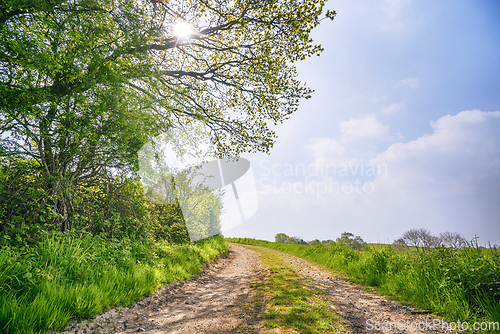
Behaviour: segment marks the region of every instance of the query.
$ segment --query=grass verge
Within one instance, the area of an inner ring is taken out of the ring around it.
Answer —
[[[152,295],[159,286],[175,281],[187,279],[200,272],[204,263],[227,251],[227,242],[221,237],[214,237],[198,242],[178,245],[147,240],[110,240],[105,238],[57,233],[46,237],[36,245],[21,247],[1,247],[0,252],[0,333],[44,333],[48,330],[62,328],[73,318],[90,318],[109,307],[121,304],[125,306],[145,295]]]
[[[265,325],[268,333],[302,333],[306,334],[321,333],[344,333],[340,317],[332,311],[331,302],[326,301],[321,297],[327,293],[311,285],[308,279],[299,276],[292,268],[275,253],[249,246],[244,246],[259,252],[262,263],[266,266],[270,274],[262,282],[252,285],[258,288],[260,299],[259,303],[268,304],[267,308],[260,316],[265,319]]]

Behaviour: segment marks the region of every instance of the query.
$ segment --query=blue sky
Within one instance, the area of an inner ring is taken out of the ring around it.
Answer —
[[[500,244],[500,19],[500,3],[495,1],[449,1],[373,0],[345,1],[329,1],[327,8],[338,11],[335,21],[323,21],[312,37],[326,49],[321,56],[298,64],[300,78],[315,90],[313,98],[302,102],[299,110],[288,121],[276,128],[279,138],[270,155],[248,155],[259,191],[259,211],[248,221],[229,231],[225,235],[272,240],[278,232],[307,239],[336,239],[343,231],[349,231],[371,242],[391,242],[409,228],[426,228],[435,234],[446,231],[458,231],[468,238],[479,236],[479,243]],[[381,166],[378,176],[368,172],[371,166]],[[308,169],[303,174],[301,165]],[[330,166],[328,175],[324,166]]]

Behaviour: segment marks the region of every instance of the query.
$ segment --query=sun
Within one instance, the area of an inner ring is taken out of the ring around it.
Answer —
[[[190,23],[183,21],[178,21],[173,28],[173,32],[176,37],[181,40],[186,40],[190,38],[194,33],[192,25]]]

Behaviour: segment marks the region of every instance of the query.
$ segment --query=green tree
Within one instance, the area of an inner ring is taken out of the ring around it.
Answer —
[[[348,246],[352,248],[357,249],[359,250],[364,248],[366,244],[362,239],[360,236],[356,236],[353,234],[349,232],[343,232],[339,238],[337,238],[336,243],[341,246]]]
[[[288,239],[289,241],[289,236],[285,235],[287,234],[282,233],[278,233],[275,237],[275,242],[278,243],[287,243]]]
[[[317,239],[314,240],[310,241],[312,242],[307,243],[312,246],[318,245],[322,244],[320,243],[322,242]]]
[[[62,231],[70,228],[68,221],[71,214],[72,191],[75,187],[111,170],[133,172],[137,169],[136,152],[149,138],[172,127],[180,127],[194,119],[201,120],[207,124],[219,155],[234,156],[244,151],[270,151],[276,136],[267,124],[283,122],[297,107],[300,99],[310,97],[311,90],[299,83],[294,63],[321,52],[321,46],[313,44],[310,33],[319,23],[325,0],[258,1],[200,0],[174,1],[127,0],[120,1],[100,0],[63,1],[59,0],[8,0],[0,3],[0,155],[12,158],[27,157],[36,161],[46,181],[46,189],[60,218]],[[174,33],[178,21],[191,23],[193,31],[189,36]],[[326,17],[333,18],[335,12],[327,12]]]

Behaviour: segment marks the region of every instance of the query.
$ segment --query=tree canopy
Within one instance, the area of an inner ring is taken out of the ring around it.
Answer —
[[[243,151],[266,151],[272,146],[274,135],[267,123],[278,123],[285,119],[296,109],[300,98],[308,97],[311,91],[296,80],[297,73],[292,63],[320,52],[322,47],[312,44],[309,32],[318,24],[324,0],[280,1],[68,1],[4,1],[0,16],[1,34],[0,39],[1,57],[0,107],[2,119],[2,132],[11,131],[17,140],[4,141],[4,152],[29,154],[49,163],[51,157],[64,165],[67,146],[93,147],[95,142],[117,134],[132,126],[137,127],[128,136],[142,142],[137,133],[150,133],[173,126],[191,118],[202,119],[211,129],[212,138],[222,154],[237,154]],[[178,21],[187,22],[193,26],[193,33],[188,39],[172,34]],[[90,129],[94,135],[92,139],[76,135],[84,129]],[[23,139],[24,148],[18,147],[19,139]]]
[[[300,99],[310,97],[311,90],[298,81],[295,62],[320,53],[323,48],[313,43],[310,33],[320,22],[325,0],[292,0],[286,1],[264,0],[187,0],[179,1],[157,0],[7,0],[0,3],[0,157],[34,159],[47,180],[47,187],[53,195],[64,196],[64,190],[88,181],[112,168],[130,171],[137,170],[137,151],[150,138],[173,127],[181,127],[192,120],[202,120],[210,130],[210,137],[220,156],[236,156],[243,152],[269,151],[276,138],[269,125],[280,123],[296,110]],[[188,35],[174,34],[179,21],[193,29]],[[328,11],[326,17],[333,18],[336,13]]]

